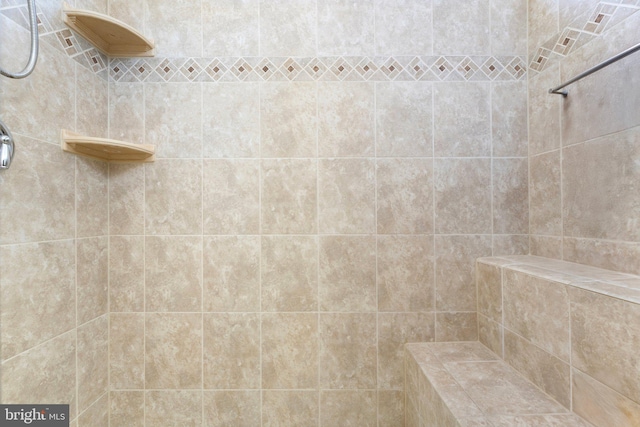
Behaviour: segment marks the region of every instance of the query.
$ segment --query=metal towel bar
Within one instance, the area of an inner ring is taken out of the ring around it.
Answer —
[[[636,44],[638,45],[633,46],[617,55],[601,63],[578,75],[570,80],[555,88],[549,89],[549,94],[558,94],[567,97],[569,91],[565,90],[560,90],[565,87],[572,84],[593,73],[611,64],[616,62],[621,59],[635,52],[640,50],[640,44]]]

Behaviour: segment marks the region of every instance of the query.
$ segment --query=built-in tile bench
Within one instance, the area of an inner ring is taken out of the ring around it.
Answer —
[[[479,343],[430,343],[408,344],[405,351],[406,371],[405,385],[407,426],[550,426],[593,425],[599,427],[640,427],[640,277],[567,262],[531,256],[479,258],[476,265]]]

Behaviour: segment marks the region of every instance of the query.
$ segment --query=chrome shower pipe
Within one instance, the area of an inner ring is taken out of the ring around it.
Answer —
[[[1,120],[0,123],[0,169],[8,169],[12,161],[15,149],[14,144],[13,138],[9,130]]]
[[[28,62],[24,69],[17,73],[12,73],[7,71],[0,67],[0,74],[7,77],[15,79],[21,79],[30,75],[34,70],[37,60],[39,47],[38,32],[38,21],[35,0],[27,0],[31,33],[31,41],[30,54]]]

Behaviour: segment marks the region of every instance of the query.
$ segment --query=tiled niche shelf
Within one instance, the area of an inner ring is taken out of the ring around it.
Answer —
[[[82,156],[114,163],[138,163],[151,162],[155,161],[155,146],[134,144],[115,140],[84,136],[64,129],[61,132],[61,146],[64,151]]]
[[[65,2],[63,6],[63,19],[66,24],[86,39],[105,55],[112,57],[149,57],[155,55],[155,46],[153,41],[145,37],[129,25],[105,15],[90,11],[72,8]]]

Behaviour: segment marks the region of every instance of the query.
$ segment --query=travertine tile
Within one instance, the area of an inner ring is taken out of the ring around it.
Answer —
[[[403,391],[385,390],[378,390],[378,399],[377,403],[378,407],[378,423],[379,427],[399,427],[405,425],[405,395]]]
[[[145,215],[144,211],[145,207],[145,168],[138,164],[109,164],[109,232],[111,236],[118,235],[140,235],[144,234]]]
[[[367,0],[356,2],[345,0],[319,0],[317,4],[318,12],[318,55],[374,55],[374,31],[375,25],[374,0]]]
[[[78,411],[81,412],[93,405],[97,399],[108,391],[109,375],[109,329],[107,315],[98,318],[79,327],[77,331],[77,370],[78,392]]]
[[[76,69],[77,88],[82,91],[82,96],[76,96],[76,131],[84,135],[104,137],[108,137],[109,103],[109,99],[108,82],[102,79],[95,73],[83,67],[78,66]]]
[[[518,157],[527,156],[528,152],[527,82],[522,80],[517,82],[495,82],[491,84],[492,154],[499,157]]]
[[[261,422],[261,395],[260,391],[205,391],[203,394],[204,418],[204,425],[208,427],[225,427],[230,426],[247,427],[258,426]]]
[[[636,242],[632,242],[610,241],[598,239],[588,239],[564,238],[558,244],[562,245],[562,253],[565,260],[594,266],[611,270],[640,275],[640,265],[636,261],[640,256],[640,243]]]
[[[109,241],[109,306],[110,312],[138,312],[144,310],[144,236],[110,236]]]
[[[433,156],[433,94],[432,84],[427,82],[389,82],[391,83],[376,83],[376,155],[380,157],[428,157]],[[406,125],[411,122],[411,126]]]
[[[413,55],[419,52],[424,55],[430,55],[433,51],[433,27],[432,22],[433,18],[432,1],[415,2],[406,0],[375,0],[375,18],[376,24],[375,29],[376,55]]]
[[[83,324],[90,320],[107,313],[108,307],[108,285],[109,271],[108,261],[109,257],[108,252],[109,249],[107,236],[77,240],[76,256],[77,258],[77,320],[78,324]]]
[[[290,427],[307,426],[311,427],[318,426],[319,404],[319,397],[317,391],[288,391],[266,390],[262,394],[262,423],[263,427]]]
[[[537,0],[528,2],[528,42],[529,52],[534,53],[536,49],[554,35],[559,32],[559,0]]]
[[[374,84],[366,82],[319,82],[318,87],[318,152],[320,157],[368,157],[374,155],[375,142],[374,138],[375,92]]]
[[[486,418],[486,422],[490,422],[490,425],[496,427],[511,427],[515,426],[524,427],[536,427],[540,426],[553,427],[563,427],[567,426],[584,427],[591,427],[592,425],[588,423],[578,416],[574,414],[555,414],[553,415],[539,415],[517,416],[499,416]],[[468,427],[473,427],[476,425],[470,424]],[[478,426],[483,426],[483,424],[478,424]]]
[[[18,245],[0,247],[0,304],[2,359],[6,360],[34,346],[70,330],[76,326],[76,285],[75,262],[75,245],[73,241],[59,241],[46,243]]]
[[[443,343],[425,343],[417,344],[418,348],[410,347],[413,355],[422,355],[420,351],[423,349],[435,356],[442,363],[461,362],[486,361],[497,360],[496,356],[489,351],[483,346],[475,342],[461,342],[457,343],[449,342]],[[418,359],[419,363],[423,359]],[[432,380],[436,381],[435,376]]]
[[[141,144],[145,143],[144,109],[144,85],[136,83],[120,83],[109,85],[109,138],[136,144]],[[125,165],[118,165],[117,168],[123,168]],[[136,168],[141,168],[138,164]],[[109,165],[113,168],[115,165]]]
[[[319,302],[319,309],[323,311],[376,311],[376,261],[375,238],[371,236],[327,236],[320,237],[319,250],[319,282],[318,286]]]
[[[529,81],[529,149],[530,155],[534,155],[560,148],[561,144],[561,110],[562,96],[551,96],[548,92],[549,88],[556,87],[560,81],[560,74],[558,65],[553,65],[542,73],[530,76]],[[530,6],[537,3],[553,3],[559,0],[538,0],[535,2],[530,2]]]
[[[209,313],[204,315],[204,331],[203,346],[204,359],[203,388],[208,389],[251,389],[260,387],[260,314],[249,313],[243,314]]]
[[[259,28],[260,4],[259,0],[243,0],[239,2],[234,0],[224,0],[213,3],[202,2],[203,44],[203,53],[204,57],[227,56],[259,56]]]
[[[535,234],[556,235],[560,235],[562,228],[561,195],[561,172],[560,149],[541,155],[530,157],[530,182],[529,186],[530,202],[530,232]]]
[[[262,207],[261,216],[262,232],[266,234],[306,234],[316,232],[317,214],[317,166],[315,160],[292,159],[290,160],[263,160],[261,165],[262,187]]]
[[[143,313],[111,313],[109,329],[109,378],[111,390],[134,389],[144,389],[145,321]]]
[[[317,88],[315,82],[269,82],[261,85],[260,102],[261,144],[261,157],[266,158],[289,158],[312,157],[317,154]]]
[[[261,252],[261,295],[262,311],[317,311],[318,303],[318,242],[316,237],[310,236],[262,236]]]
[[[144,391],[110,391],[110,402],[109,413],[111,425],[126,425],[132,427],[144,427]]]
[[[523,55],[527,53],[527,12],[528,2],[521,0],[517,1],[507,0],[491,0],[491,55]]]
[[[260,154],[260,99],[259,84],[246,82],[241,83],[207,83],[203,85],[203,157],[208,158],[257,158]],[[257,0],[249,0],[243,5],[249,8],[249,2],[257,4]],[[212,8],[209,3],[203,4],[203,9]],[[222,5],[216,3],[214,9],[220,10]]]
[[[145,388],[150,389],[197,389],[202,387],[202,318],[201,314],[157,313],[145,314]]]
[[[557,259],[563,259],[563,239],[560,237],[532,235],[530,237],[530,251],[531,255]],[[573,259],[574,263],[578,260]]]
[[[178,57],[182,56],[197,57],[202,56],[202,29],[201,6],[199,2],[183,2],[177,3],[172,0],[154,0],[153,2],[145,1],[145,36],[154,39],[156,46],[156,55],[172,57]]]
[[[377,261],[378,311],[430,311],[434,309],[434,251],[433,236],[378,236],[377,241]]]
[[[108,393],[104,393],[101,398],[79,415],[76,421],[78,427],[109,427],[109,397]]]
[[[378,159],[377,164],[377,232],[381,234],[393,234],[400,233],[404,234],[433,233],[433,194],[432,190],[433,174],[433,163],[431,159]]]
[[[203,179],[204,185],[203,192],[204,234],[258,234],[260,229],[260,166],[258,160],[205,160],[203,164]]]
[[[321,159],[318,165],[319,232],[324,233],[338,233],[342,234],[359,233],[371,233],[375,231],[375,164],[373,159]]]
[[[194,312],[202,310],[202,237],[162,236],[150,236],[145,238],[145,311]]]
[[[204,241],[204,277],[203,310],[208,311],[227,312],[260,311],[260,236],[205,236]]]
[[[318,386],[318,314],[297,313],[293,314],[285,313],[266,314],[262,314],[262,389],[291,389],[314,388]]]
[[[491,106],[490,102],[491,88],[490,84],[486,82],[446,82],[434,86],[434,150],[436,157],[468,157],[491,156]],[[467,9],[466,3],[462,9]],[[478,3],[476,0],[471,3]]]
[[[510,329],[555,356],[565,361],[569,361],[571,344],[570,339],[570,304],[568,290],[564,284],[512,270],[505,270],[503,286],[504,316],[504,326]]]
[[[345,390],[329,390],[320,392],[320,426],[328,427],[333,426],[372,426],[377,426],[376,411],[377,396],[375,391],[361,390],[363,391]]]
[[[201,391],[178,390],[166,390],[162,391],[147,391],[145,395],[145,417],[146,425],[151,425],[161,427],[169,427],[178,425],[188,427],[197,427],[202,426],[203,402],[203,395]]]
[[[529,230],[529,225],[528,160],[524,158],[493,159],[492,171],[493,193],[493,234],[526,234]]]
[[[496,322],[481,314],[478,314],[478,337],[480,342],[500,357],[503,357],[503,337],[504,333],[502,324]]]
[[[77,227],[77,237],[85,237],[102,236],[108,234],[108,192],[108,166],[105,162],[78,157],[76,163],[76,205]]]
[[[476,341],[478,338],[477,312],[438,312],[436,315],[435,329],[436,333],[436,340],[445,342],[450,341]]]
[[[317,9],[315,0],[295,0],[285,3],[260,1],[260,55],[265,56],[315,56],[317,41]]]
[[[481,0],[452,0],[447,1],[434,1],[433,8],[434,54],[439,55],[485,55],[490,53],[491,40],[490,35],[490,10],[489,3]],[[450,37],[453,33],[456,37]]]
[[[376,387],[376,370],[377,360],[376,347],[377,343],[376,328],[376,315],[372,313],[352,313],[336,314],[322,313],[320,317],[319,331],[320,341],[319,345],[320,377],[320,389],[371,389]]]
[[[493,234],[493,253],[495,256],[516,255],[524,255],[529,254],[530,251],[529,246],[529,234],[518,234],[514,235],[510,234],[498,235]]]
[[[116,19],[126,23],[144,34],[145,33],[144,22],[144,4],[145,0],[109,0],[108,5],[109,11],[109,15]]]

